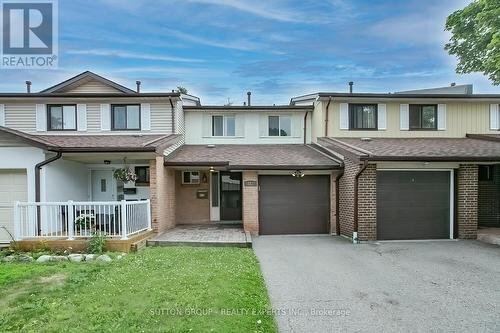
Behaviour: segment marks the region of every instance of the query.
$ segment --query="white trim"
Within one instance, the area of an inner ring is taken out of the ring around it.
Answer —
[[[408,131],[409,129],[409,104],[400,104],[400,130]]]
[[[349,128],[349,104],[347,103],[340,103],[339,106],[339,129],[344,130],[348,130]]]
[[[500,115],[499,104],[490,104],[490,130],[494,130],[495,131],[499,130],[500,126],[499,121]]]
[[[0,104],[0,126],[5,126],[5,106],[4,104]]]
[[[210,203],[209,201],[210,207],[210,221],[216,222],[220,221],[220,173],[219,171],[215,171],[213,172],[209,172],[209,178],[210,176],[209,182],[210,186],[209,187],[210,195],[209,193]],[[214,174],[218,174],[219,179],[218,194],[218,201],[219,205],[215,207],[213,206],[212,205],[212,199],[213,201],[212,194],[212,185],[213,187],[212,179],[212,175]]]
[[[437,111],[437,130],[446,130],[447,124],[447,111],[446,104],[438,104]]]
[[[387,105],[385,104],[378,104],[377,107],[377,129],[380,130],[386,130],[387,128]]]

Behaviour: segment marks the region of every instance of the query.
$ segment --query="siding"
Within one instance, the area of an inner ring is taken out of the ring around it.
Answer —
[[[11,128],[22,131],[29,132],[36,132],[36,103],[31,104],[11,103],[9,104],[5,104],[5,126]]]
[[[64,92],[68,93],[122,93],[121,91],[114,88],[98,81],[93,80],[88,82],[67,91]]]
[[[361,131],[339,130],[339,102],[330,103],[329,112],[329,118],[328,135],[332,137],[463,137],[468,133],[485,134],[498,133],[498,131],[491,131],[489,128],[489,103],[445,103],[447,106],[447,113],[446,130],[440,131],[400,131],[400,103],[413,104],[408,102],[386,103],[387,107],[387,129],[376,131]],[[322,133],[317,130],[312,133]],[[324,126],[324,117],[321,125]],[[378,103],[375,101],[368,103]],[[314,126],[319,126],[316,122]]]

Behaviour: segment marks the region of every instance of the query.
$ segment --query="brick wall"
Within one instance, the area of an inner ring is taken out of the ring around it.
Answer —
[[[458,213],[458,237],[461,239],[473,239],[477,238],[478,210],[478,169],[477,165],[459,165],[457,181],[458,197],[458,205],[457,209]]]
[[[151,205],[152,227],[155,232],[162,232],[175,226],[175,171],[171,169],[167,169],[164,165],[164,160],[163,156],[157,156],[156,159],[150,161],[150,195]]]
[[[493,165],[493,179],[486,181],[479,181],[478,196],[478,225],[482,227],[500,227],[500,165]]]
[[[335,172],[331,174],[330,179],[330,233],[335,235],[339,233],[336,227],[336,218],[337,214],[336,207],[336,188],[337,184],[335,183],[336,179],[337,173]]]
[[[243,174],[243,223],[245,231],[249,232],[256,235],[259,233],[259,222],[258,199],[258,186],[244,186],[245,181],[256,181],[258,185],[258,177],[257,172],[253,171],[244,171]]]
[[[354,182],[355,176],[359,169],[359,164],[358,164],[347,158],[344,161],[345,166],[344,170],[344,174],[339,181],[339,210],[340,230],[340,234],[352,238],[354,218]]]
[[[377,169],[375,164],[369,164],[359,178],[358,197],[358,239],[363,241],[368,240],[377,240],[377,205],[376,190],[377,186],[376,177],[376,173]]]
[[[205,190],[209,191],[210,187],[209,181],[210,177],[209,171],[200,171],[200,178],[206,177],[207,181],[205,184],[201,180],[199,184],[182,184],[182,171],[175,171],[176,175],[176,224],[206,224],[211,223],[210,218],[210,202],[209,197],[202,199],[197,198],[197,190]]]

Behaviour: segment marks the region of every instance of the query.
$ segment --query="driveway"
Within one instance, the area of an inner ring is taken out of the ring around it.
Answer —
[[[281,332],[332,332],[336,331],[437,332],[462,331],[500,332],[500,247],[473,241],[400,242],[360,244],[354,245],[342,238],[326,236],[261,236],[254,238],[253,246],[261,265],[279,328]]]

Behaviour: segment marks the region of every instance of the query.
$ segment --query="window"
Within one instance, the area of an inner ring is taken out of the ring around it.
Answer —
[[[47,121],[48,119],[48,124],[47,128],[51,131],[68,131],[77,129],[76,110],[76,105],[49,105],[47,110],[48,114]]]
[[[212,116],[212,136],[235,136],[235,117],[233,116]]]
[[[271,136],[291,136],[291,117],[289,116],[269,116],[268,119],[268,135]]]
[[[112,105],[112,130],[140,130],[140,105]]]
[[[437,105],[409,105],[409,130],[437,130]]]
[[[350,129],[359,130],[377,130],[377,104],[349,104],[349,109]]]
[[[200,184],[200,175],[199,171],[183,171],[182,176],[182,184]]]
[[[493,179],[493,166],[491,165],[480,165],[479,168],[479,181],[492,181]]]
[[[135,173],[137,177],[137,179],[135,182],[136,185],[149,185],[150,181],[150,170],[148,166],[138,166],[136,167],[135,168]]]

